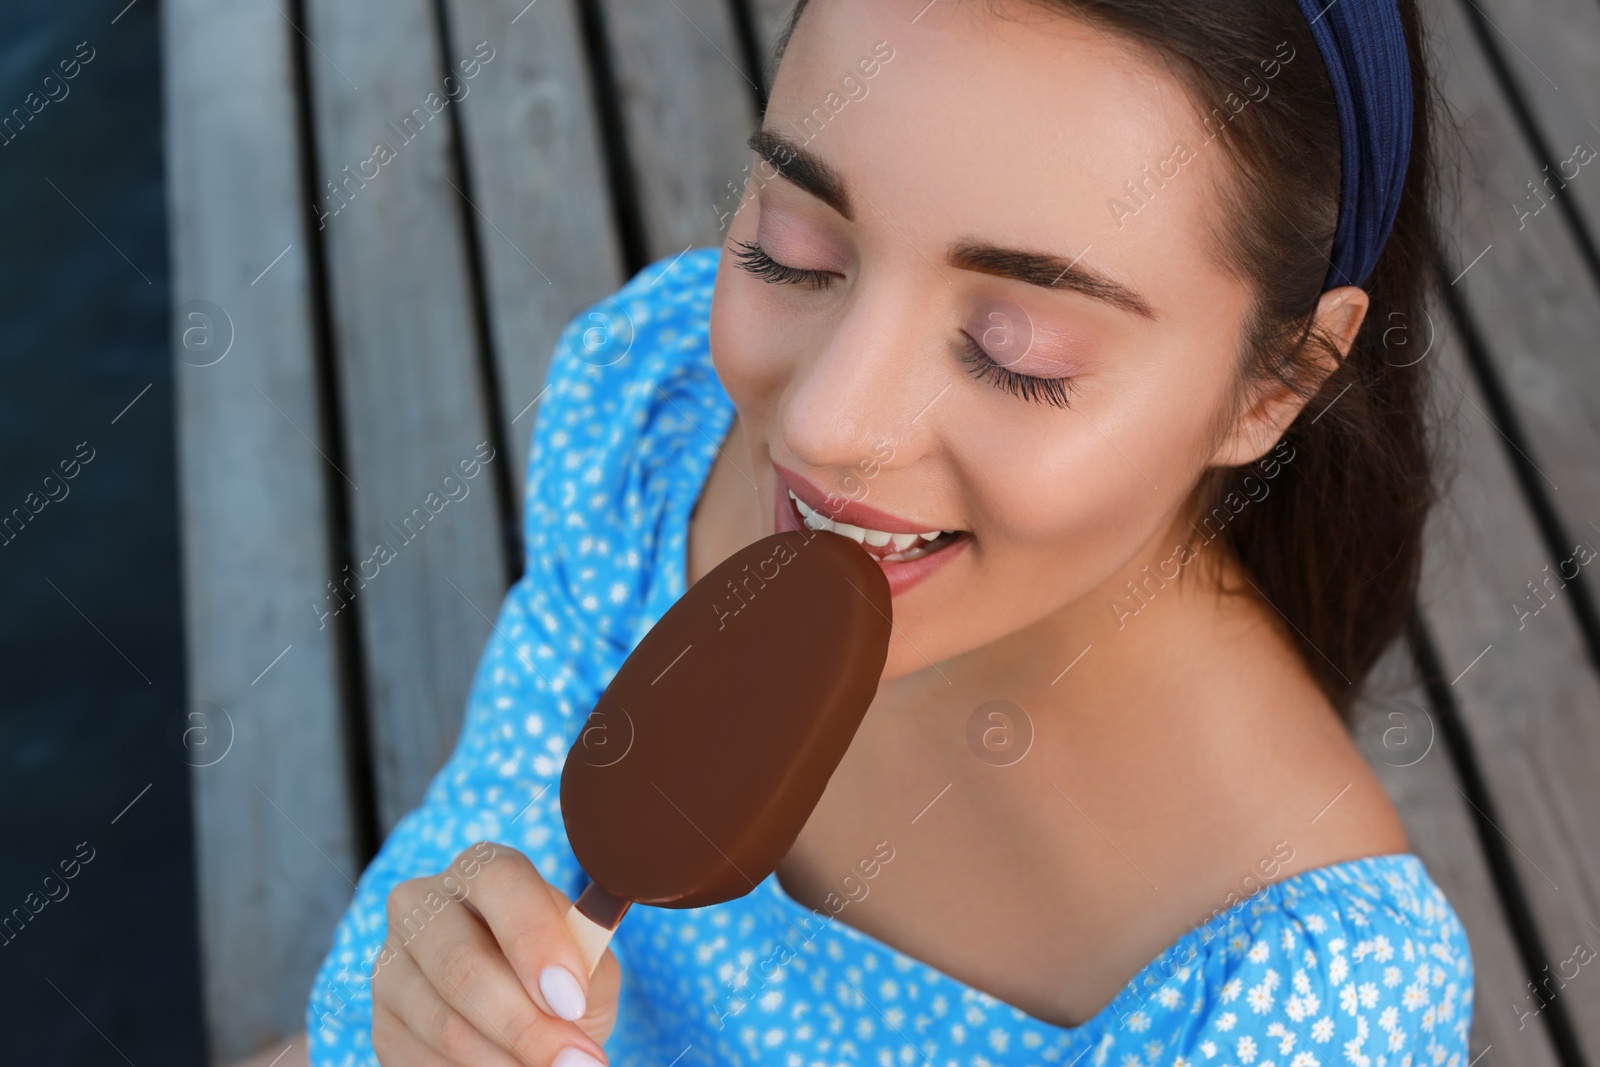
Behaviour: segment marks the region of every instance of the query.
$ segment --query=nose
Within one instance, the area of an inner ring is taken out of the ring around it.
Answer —
[[[884,462],[886,442],[895,467],[909,466],[924,450],[935,420],[929,405],[949,382],[945,342],[939,331],[940,317],[912,292],[896,296],[882,288],[877,293],[859,292],[820,349],[800,360],[785,391],[780,412],[780,427],[787,449],[813,472],[836,471],[840,478]]]

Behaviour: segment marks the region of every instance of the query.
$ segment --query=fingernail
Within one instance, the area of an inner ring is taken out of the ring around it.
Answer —
[[[586,1000],[582,988],[570,971],[560,965],[549,965],[540,972],[539,987],[547,1002],[558,1016],[569,1021],[580,1020],[586,1013]],[[597,1061],[575,1049],[566,1050],[577,1053],[584,1058],[570,1060],[571,1067],[588,1067]]]
[[[552,1062],[552,1067],[605,1067],[601,1063],[582,1049],[575,1047],[567,1047],[560,1052]]]

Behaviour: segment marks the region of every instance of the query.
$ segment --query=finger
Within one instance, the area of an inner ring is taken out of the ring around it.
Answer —
[[[557,1018],[580,1020],[587,1014],[590,979],[579,948],[563,919],[571,900],[544,880],[528,858],[514,850],[498,845],[494,863],[485,864],[472,896],[477,909],[521,982],[539,1006]]]
[[[605,1057],[598,1043],[575,1025],[545,1012],[530,996],[487,926],[462,907],[446,906],[431,918],[426,928],[404,943],[402,955],[409,955],[441,999],[497,1045],[526,1064],[546,1065],[563,1047],[575,1046],[603,1063]],[[391,915],[404,914],[421,887],[406,883],[391,893]],[[528,895],[549,905],[549,898],[542,891]],[[512,855],[511,850],[501,849],[504,856]]]
[[[602,956],[589,980],[588,991],[588,1010],[584,1017],[577,1021],[577,1025],[599,1043],[604,1045],[616,1024],[621,980],[621,969],[617,958],[608,948]]]
[[[522,1067],[522,1062],[500,1047],[478,1028],[486,1021],[481,1015],[471,1019],[458,1011],[440,995],[415,961],[403,953],[392,962],[386,1001],[395,1005],[401,1020],[411,1034],[439,1055],[444,1062],[482,1067]]]
[[[404,1021],[381,1005],[375,1005],[373,1015],[372,1045],[375,1056],[382,1067],[458,1067],[434,1051],[417,1035],[408,1029]]]

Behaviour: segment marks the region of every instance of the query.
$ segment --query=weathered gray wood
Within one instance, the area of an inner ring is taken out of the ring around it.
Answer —
[[[654,0],[602,0],[621,94],[625,128],[644,219],[648,257],[673,256],[691,247],[722,244],[723,217],[737,208],[751,154],[744,143],[756,124],[754,81],[743,69],[726,0],[675,0],[670,5]]]
[[[1403,641],[1393,645],[1377,665],[1357,709],[1352,733],[1401,815],[1411,845],[1466,927],[1475,973],[1470,1059],[1493,1047],[1492,1062],[1507,1067],[1555,1067],[1558,1062],[1544,1026],[1534,1019],[1522,1028],[1507,1004],[1525,999],[1524,971],[1480,843],[1447,746]]]
[[[1600,234],[1600,156],[1585,164],[1572,156],[1579,142],[1600,153],[1600,7],[1591,0],[1471,0],[1491,23],[1489,32],[1499,46],[1509,72],[1525,96],[1549,148],[1560,162],[1573,159],[1563,167],[1539,168],[1519,178],[1539,185],[1551,174],[1548,188],[1541,190],[1545,196],[1569,196],[1587,223],[1590,234]],[[1554,225],[1556,212],[1553,206],[1537,215],[1538,224]],[[1523,183],[1512,194],[1531,195]],[[1532,198],[1529,210],[1542,202]]]
[[[1560,578],[1552,578],[1548,607],[1530,591],[1558,566],[1540,539],[1508,460],[1512,454],[1453,346],[1442,348],[1441,369],[1459,386],[1451,390],[1465,435],[1466,465],[1453,502],[1433,526],[1426,610],[1455,690],[1499,811],[1554,971],[1580,941],[1600,945],[1600,826],[1600,778],[1600,689],[1572,613],[1576,589],[1555,590]],[[1573,536],[1600,548],[1600,538],[1583,520],[1600,516],[1600,436],[1592,366],[1600,322],[1600,305],[1556,217],[1540,217],[1520,232],[1503,193],[1515,189],[1533,164],[1456,4],[1431,0],[1427,7],[1443,55],[1445,94],[1467,124],[1461,203],[1451,209],[1446,226],[1462,256],[1455,288],[1465,295],[1530,441],[1530,458],[1547,480],[1541,485]],[[1600,982],[1571,981],[1559,994],[1587,1058],[1600,1063]]]
[[[616,233],[598,132],[599,125],[572,0],[544,0],[529,8],[524,0],[449,0],[451,35],[459,51],[486,40],[498,51],[459,106],[470,184],[461,193],[471,196],[483,253],[492,344],[499,380],[499,413],[509,449],[515,502],[520,513],[529,443],[550,358],[561,329],[576,313],[618,288],[626,279]]]
[[[291,76],[295,32],[271,6],[243,0],[172,0],[162,6],[166,157],[175,315],[174,351],[189,707],[174,710],[174,735],[187,731],[181,753],[191,764],[205,1005],[212,1057],[235,1058],[304,1025],[305,995],[358,872],[347,792],[337,649],[309,609],[331,575],[327,484],[341,481],[318,450],[329,452],[319,426],[307,259],[309,248]],[[186,317],[200,298],[223,309],[208,346],[205,321]]]
[[[1600,547],[1600,536],[1586,524],[1600,517],[1600,363],[1595,354],[1600,333],[1600,294],[1583,264],[1564,218],[1553,205],[1521,223],[1512,205],[1527,193],[1525,182],[1543,173],[1532,156],[1455,3],[1440,8],[1441,45],[1456,57],[1445,89],[1462,116],[1467,138],[1460,206],[1449,232],[1458,247],[1456,271],[1466,270],[1455,286],[1469,302],[1532,447],[1529,455],[1548,479],[1543,486],[1570,533]],[[1505,29],[1517,36],[1550,34],[1560,28],[1530,17]],[[1568,194],[1578,195],[1586,184],[1600,187],[1599,158],[1569,184]],[[1575,105],[1592,108],[1600,98],[1600,82]],[[1600,148],[1600,133],[1590,130],[1590,142]],[[1583,92],[1581,84],[1567,83],[1567,92]],[[1600,17],[1600,5],[1587,4]]]
[[[1592,770],[1600,754],[1600,687],[1584,662],[1571,615],[1562,603],[1551,604],[1520,631],[1510,604],[1521,582],[1536,574],[1547,558],[1517,494],[1497,431],[1483,414],[1485,403],[1453,344],[1435,350],[1457,400],[1456,423],[1464,437],[1465,464],[1449,500],[1430,522],[1428,556],[1423,587],[1423,612],[1437,642],[1441,660],[1500,815],[1498,827],[1516,858],[1514,870],[1529,898],[1553,970],[1579,941],[1600,944],[1588,923],[1597,913],[1595,798]],[[1586,1047],[1593,1046],[1600,991],[1576,982],[1561,993],[1563,1006],[1577,1024]],[[1510,1016],[1508,1001],[1489,1005],[1489,1009]]]
[[[796,4],[796,0],[744,0],[749,4],[761,51],[761,59],[764,65],[768,65],[778,37]],[[769,69],[763,72],[766,85],[770,89],[775,71]]]
[[[349,466],[346,484],[353,527],[351,550],[371,580],[353,599],[361,634],[380,828],[384,832],[420,801],[427,782],[445,760],[457,737],[470,681],[509,578],[492,470],[481,470],[469,481],[458,467],[490,439],[491,412],[480,367],[461,204],[452,167],[452,93],[472,92],[477,79],[464,80],[458,63],[474,58],[473,42],[456,45],[457,55],[442,57],[433,7],[425,0],[314,0],[308,6],[307,35],[320,182],[338,185],[343,204],[321,183],[335,353]],[[506,56],[485,51],[490,67]]]

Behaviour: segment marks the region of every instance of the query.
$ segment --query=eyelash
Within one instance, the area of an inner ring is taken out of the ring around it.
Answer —
[[[980,380],[993,373],[999,387],[1023,399],[1063,408],[1070,406],[1071,378],[1044,378],[1020,374],[1000,365],[970,336],[965,337],[966,352],[959,357],[969,368],[974,377]]]
[[[834,278],[828,271],[808,270],[791,267],[777,262],[763,248],[752,242],[734,241],[742,250],[734,254],[742,268],[752,275],[764,281],[777,284],[794,284],[807,283],[814,289],[821,289],[830,287]]]
[[[1000,365],[971,337],[966,336],[966,353],[959,357],[978,381],[992,374],[998,387],[1031,402],[1045,403],[1058,407],[1070,407],[1071,380],[1067,378],[1043,378],[1020,374]],[[735,241],[740,250],[734,254],[739,266],[754,277],[772,284],[807,284],[814,289],[825,289],[832,285],[833,277],[829,272],[796,268],[777,262],[755,242]]]

